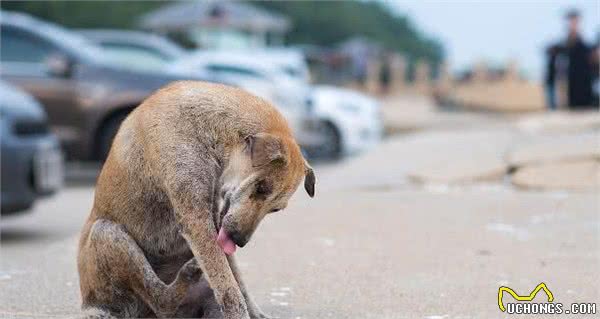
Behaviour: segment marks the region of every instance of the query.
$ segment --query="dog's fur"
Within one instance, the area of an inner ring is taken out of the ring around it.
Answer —
[[[156,92],[131,113],[121,125],[97,182],[94,205],[81,234],[78,256],[82,309],[100,316],[135,317],[157,316],[162,317],[207,315],[214,314],[210,304],[202,304],[202,275],[210,286],[222,315],[227,318],[265,317],[247,292],[233,256],[227,256],[216,241],[218,231],[223,231],[240,247],[245,245],[261,220],[268,213],[283,209],[303,178],[305,188],[312,198],[314,194],[315,175],[304,159],[285,120],[277,110],[265,101],[241,90],[223,85],[200,82],[183,81],[174,83]]]

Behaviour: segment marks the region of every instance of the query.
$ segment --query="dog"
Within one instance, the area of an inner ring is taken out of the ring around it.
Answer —
[[[235,250],[248,242],[265,215],[285,209],[289,199],[304,179],[304,187],[310,198],[314,196],[316,178],[313,170],[304,158],[285,119],[271,104],[240,89],[219,84],[180,80],[157,91],[131,112],[121,125],[98,178],[92,210],[82,230],[78,250],[78,266],[83,311],[98,317],[191,317],[211,313],[202,302],[198,287],[204,283],[212,289],[220,314],[226,318],[262,318],[267,317],[254,302],[247,290],[234,257]]]

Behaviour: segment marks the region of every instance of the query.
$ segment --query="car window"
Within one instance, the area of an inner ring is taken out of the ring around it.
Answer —
[[[144,71],[161,71],[168,65],[168,61],[161,56],[150,51],[131,46],[132,47],[122,46],[110,46],[102,44],[102,47],[106,55],[105,58],[126,68],[131,68]]]
[[[251,77],[260,78],[265,78],[264,75],[254,70],[242,67],[230,65],[220,64],[209,64],[205,66],[208,71],[219,74],[232,74]]]
[[[149,56],[151,56],[155,59],[159,59],[164,61],[168,61],[173,60],[173,57],[169,56],[149,47],[132,44],[117,43],[111,42],[103,42],[99,44],[105,49],[116,50],[127,52],[134,52],[141,55],[142,54]]]
[[[283,66],[282,69],[286,74],[292,77],[297,78],[301,77],[302,73],[301,71],[293,67],[289,66]]]
[[[0,53],[1,61],[6,62],[19,62],[42,63],[54,50],[53,46],[47,42],[22,31],[11,28],[12,27],[3,26],[0,30]]]

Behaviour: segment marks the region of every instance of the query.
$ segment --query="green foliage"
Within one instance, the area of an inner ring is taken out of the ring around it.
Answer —
[[[373,1],[263,1],[252,3],[279,13],[281,13],[291,18],[293,27],[288,36],[289,43],[327,45],[333,45],[354,36],[365,36],[379,43],[386,48],[404,53],[411,58],[421,58],[433,62],[440,62],[443,58],[444,52],[440,43],[420,33],[411,23],[408,18],[396,14],[383,4]]]
[[[134,28],[138,16],[149,11],[166,4],[166,1],[9,1],[1,0],[0,7],[5,10],[25,12],[40,18],[54,22],[68,27],[79,28]]]
[[[434,63],[442,60],[444,52],[442,47],[438,42],[419,33],[407,18],[393,13],[382,3],[371,1],[256,1],[251,3],[291,17],[293,27],[288,36],[289,43],[328,45],[333,45],[353,36],[365,36],[387,48],[405,53],[410,58],[423,58]],[[136,19],[142,14],[166,4],[169,1],[9,1],[1,0],[0,7],[4,10],[20,11],[73,28],[135,28]]]

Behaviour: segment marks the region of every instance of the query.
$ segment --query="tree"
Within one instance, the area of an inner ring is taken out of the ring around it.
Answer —
[[[410,60],[423,59],[430,62],[435,66],[444,58],[444,50],[439,42],[420,33],[413,25],[408,18],[394,13],[387,7],[379,2],[369,1],[253,1],[252,4],[287,16],[292,19],[292,28],[288,36],[288,42],[292,44],[313,44],[330,46],[354,36],[368,37],[388,49],[403,52]],[[4,10],[20,11],[73,28],[135,28],[136,19],[142,14],[168,3],[168,1],[8,1],[2,0],[0,6]]]
[[[166,1],[8,1],[2,0],[0,3],[1,10],[17,11],[24,12],[33,15],[42,19],[51,21],[72,28],[135,28],[136,19],[139,15],[166,4]]]
[[[354,36],[364,36],[378,42],[385,48],[401,52],[413,59],[422,58],[434,64],[441,62],[444,56],[444,51],[441,43],[420,33],[412,24],[408,18],[394,13],[387,7],[379,2],[367,1],[260,1],[251,3],[285,15],[292,19],[292,28],[288,37],[288,42],[292,44],[314,44],[328,46],[332,45]]]

